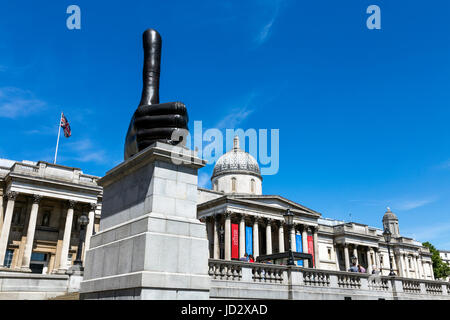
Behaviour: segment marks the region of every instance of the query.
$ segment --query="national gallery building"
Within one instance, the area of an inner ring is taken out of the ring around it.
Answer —
[[[418,241],[401,235],[397,216],[388,208],[382,217],[382,224],[391,231],[390,256],[381,229],[353,222],[346,222],[325,218],[318,212],[278,195],[262,195],[262,178],[257,161],[249,154],[241,150],[237,136],[234,140],[234,147],[217,161],[211,178],[212,190],[197,187],[197,218],[206,225],[205,237],[209,250],[209,268],[232,266],[245,271],[251,265],[237,261],[246,254],[257,257],[288,251],[290,241],[293,251],[310,254],[312,259],[295,262],[299,266],[304,267],[306,285],[312,275],[318,285],[329,285],[327,272],[338,274],[340,286],[355,286],[360,282],[352,282],[344,276],[353,264],[362,265],[370,275],[374,269],[385,276],[389,274],[391,264],[396,275],[415,283],[404,282],[405,290],[442,293],[441,286],[431,283],[434,279],[430,251]],[[15,287],[14,277],[39,276],[41,282],[50,279],[60,287],[52,295],[65,291],[71,267],[75,261],[80,240],[80,217],[85,216],[90,219],[86,227],[86,240],[80,258],[85,261],[85,249],[101,248],[95,234],[108,233],[99,228],[102,210],[103,190],[98,183],[101,178],[83,173],[80,169],[44,162],[16,161],[0,159],[0,220],[0,273],[12,283],[8,290],[14,292],[20,288]],[[294,228],[287,228],[283,216],[288,209],[294,214]],[[226,280],[216,279],[217,274],[209,272],[213,282],[221,284]],[[284,286],[279,274],[273,279],[280,289]],[[288,272],[281,266],[275,266],[274,272]],[[427,287],[420,289],[418,281],[428,281]],[[240,275],[223,276],[236,280],[240,281]],[[383,280],[383,290],[387,290],[387,280]],[[259,280],[254,272],[252,283]],[[314,269],[321,274],[311,275]],[[1,292],[6,290],[4,281]]]
[[[97,185],[98,177],[85,174],[79,169],[49,163],[40,161],[36,163],[27,161],[19,162],[4,159],[0,159],[0,195],[2,199],[0,207],[0,270],[12,270],[46,274],[65,273],[75,260],[79,240],[80,230],[79,217],[84,214],[90,219],[86,229],[86,246],[89,246],[90,236],[98,230],[101,210],[102,188]]]
[[[255,257],[287,251],[290,236],[294,251],[312,254],[312,266],[308,266],[308,261],[304,261],[304,266],[327,270],[348,271],[353,261],[361,265],[371,274],[374,267],[384,275],[388,275],[390,271],[390,259],[395,273],[401,277],[434,280],[430,250],[414,239],[401,236],[397,216],[388,208],[382,217],[382,226],[387,226],[392,234],[391,247],[391,256],[389,257],[386,243],[382,234],[384,230],[353,222],[345,222],[324,218],[317,212],[293,201],[286,199],[279,195],[262,195],[262,178],[257,161],[239,147],[239,139],[235,137],[233,149],[218,159],[211,178],[213,190],[199,188],[198,218],[206,223],[211,259],[238,260],[246,253]],[[288,208],[295,214],[294,227],[288,235],[283,216]]]

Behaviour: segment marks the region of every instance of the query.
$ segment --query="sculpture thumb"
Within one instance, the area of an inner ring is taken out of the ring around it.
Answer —
[[[144,61],[143,72],[143,87],[141,100],[139,106],[145,105],[158,104],[159,102],[159,86],[160,72],[161,54],[162,40],[160,35],[155,29],[148,29],[143,34]]]

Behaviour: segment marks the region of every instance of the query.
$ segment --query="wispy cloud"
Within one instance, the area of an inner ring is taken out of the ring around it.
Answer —
[[[256,94],[251,92],[242,102],[236,104],[230,108],[225,108],[226,110],[230,110],[230,113],[227,115],[215,125],[216,128],[221,129],[230,128],[235,128],[252,114],[256,109],[253,105]]]
[[[81,162],[94,162],[100,164],[105,164],[109,162],[108,158],[106,154],[105,150],[100,149],[94,145],[90,139],[85,139],[81,140],[68,143],[65,148],[71,151],[71,155],[64,158],[68,160],[73,160]]]
[[[279,15],[281,5],[283,1],[284,0],[275,0],[277,1],[272,1],[266,2],[267,5],[269,10],[271,11],[271,15],[269,21],[265,22],[264,24],[255,38],[255,43],[256,41],[257,45],[261,45],[268,40],[269,36],[270,37],[273,25]]]
[[[8,118],[13,119],[20,117],[26,116],[33,113],[43,110],[47,107],[47,103],[39,99],[35,98],[32,92],[30,91],[14,87],[2,87],[0,90],[0,117]]]
[[[389,206],[393,210],[407,211],[421,207],[437,201],[440,198],[437,196],[429,196],[431,197],[419,198],[409,199],[405,198],[401,199],[393,199],[375,200],[371,199],[367,200],[349,200],[349,202],[356,202],[366,206]]]
[[[37,128],[24,131],[23,133],[29,135],[54,135],[56,138],[58,131],[58,124],[57,121],[55,126],[41,126]]]
[[[426,205],[434,202],[439,198],[437,197],[432,197],[428,198],[422,199],[417,199],[403,200],[393,204],[400,210],[406,210],[404,211],[415,209]]]
[[[450,233],[450,222],[445,223],[441,223],[433,225],[421,225],[420,227],[408,228],[403,229],[404,234],[422,242],[428,241],[433,242],[433,240],[437,240],[445,238],[448,238],[448,234]]]
[[[198,179],[198,185],[203,188],[209,187],[208,186],[210,180],[210,176],[207,173],[203,172],[199,174]]]
[[[450,159],[442,163],[437,166],[438,169],[450,169]]]

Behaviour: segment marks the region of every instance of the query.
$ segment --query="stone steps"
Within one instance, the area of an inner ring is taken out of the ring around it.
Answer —
[[[73,292],[75,293],[68,293],[64,295],[63,295],[48,299],[49,300],[79,300],[79,293],[77,292]]]

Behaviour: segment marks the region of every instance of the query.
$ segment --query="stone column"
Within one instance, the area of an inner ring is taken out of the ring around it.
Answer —
[[[256,257],[259,256],[259,229],[258,224],[260,220],[260,218],[258,217],[254,217],[253,224],[253,256],[256,262]]]
[[[316,227],[314,227],[313,239],[314,243],[314,260],[315,268],[319,269],[320,267],[320,257],[318,239],[318,226]]]
[[[356,257],[356,262],[357,266],[359,264],[358,253],[357,247],[359,246],[355,245],[354,244],[353,252],[353,256]]]
[[[246,240],[245,219],[245,215],[243,214],[242,213],[240,217],[239,230],[239,252],[240,258],[243,257],[244,257],[246,250],[245,246],[246,244]]]
[[[97,203],[90,203],[89,206],[90,206],[90,210],[88,215],[89,221],[86,231],[85,242],[83,249],[83,256],[82,261],[85,261],[86,252],[90,247],[90,242],[93,232],[94,228],[95,216],[95,212],[97,205]]]
[[[349,254],[348,244],[346,243],[344,243],[344,249],[345,265],[345,271],[348,271],[350,267],[350,263]]]
[[[402,260],[402,255],[399,253],[397,254],[398,258],[398,276],[403,277],[404,277],[404,262]]]
[[[284,239],[284,226],[282,221],[278,221],[278,230],[279,248],[279,252],[285,252]]]
[[[371,274],[372,272],[372,265],[370,252],[371,248],[369,247],[368,246],[366,251],[367,267],[367,273]]]
[[[419,272],[419,270],[418,259],[416,255],[414,257],[415,268],[416,270],[415,275],[416,273],[416,278],[419,279],[421,278]]]
[[[8,192],[7,197],[8,201],[1,232],[0,239],[0,266],[3,266],[7,248],[10,230],[11,224],[14,208],[15,201],[18,194],[17,192]]]
[[[407,278],[410,278],[409,268],[409,264],[408,257],[407,255],[404,255],[405,259],[406,275]]]
[[[266,254],[272,254],[272,234],[271,225],[272,221],[271,219],[267,219],[266,222]]]
[[[432,267],[432,263],[428,262],[429,269],[431,274],[432,280],[435,280],[434,271]]]
[[[422,260],[419,254],[418,259],[419,274],[421,279],[422,279],[426,278],[424,276],[423,265]]]
[[[220,259],[220,245],[219,241],[220,241],[219,237],[220,223],[220,216],[216,214],[215,216],[214,214],[214,251],[213,258],[216,259]]]
[[[58,272],[60,273],[64,273],[68,268],[69,267],[67,262],[70,244],[71,231],[72,227],[73,219],[74,208],[76,204],[76,202],[72,200],[69,200],[69,203],[67,212],[64,232],[63,241],[60,259],[60,263]]]
[[[335,254],[335,258],[336,270],[339,271],[340,271],[340,267],[338,253],[338,244],[334,243],[333,245],[333,249]]]
[[[225,260],[231,260],[231,212],[226,210],[225,215],[225,227],[224,242],[225,240],[224,247],[224,256]]]
[[[308,248],[307,232],[307,228],[306,225],[303,225],[302,234],[302,245],[303,253],[309,253]],[[309,267],[309,263],[306,259],[304,262],[304,266],[305,268]]]
[[[296,228],[295,224],[294,225],[291,229],[289,235],[291,243],[291,248],[293,252],[295,252],[297,251],[296,242]]]
[[[3,204],[5,196],[3,193],[3,192],[0,188],[0,233],[3,225],[4,215],[4,209]]]
[[[25,249],[22,261],[21,267],[23,270],[30,271],[30,266],[32,250],[33,246],[37,220],[38,212],[39,208],[39,204],[42,198],[42,196],[34,194],[33,197],[33,202],[29,219],[28,227],[27,232],[27,238],[25,246]]]
[[[381,268],[379,259],[378,254],[378,249],[374,250],[376,249],[373,249],[374,257],[375,264],[379,272],[380,271],[381,273]]]

